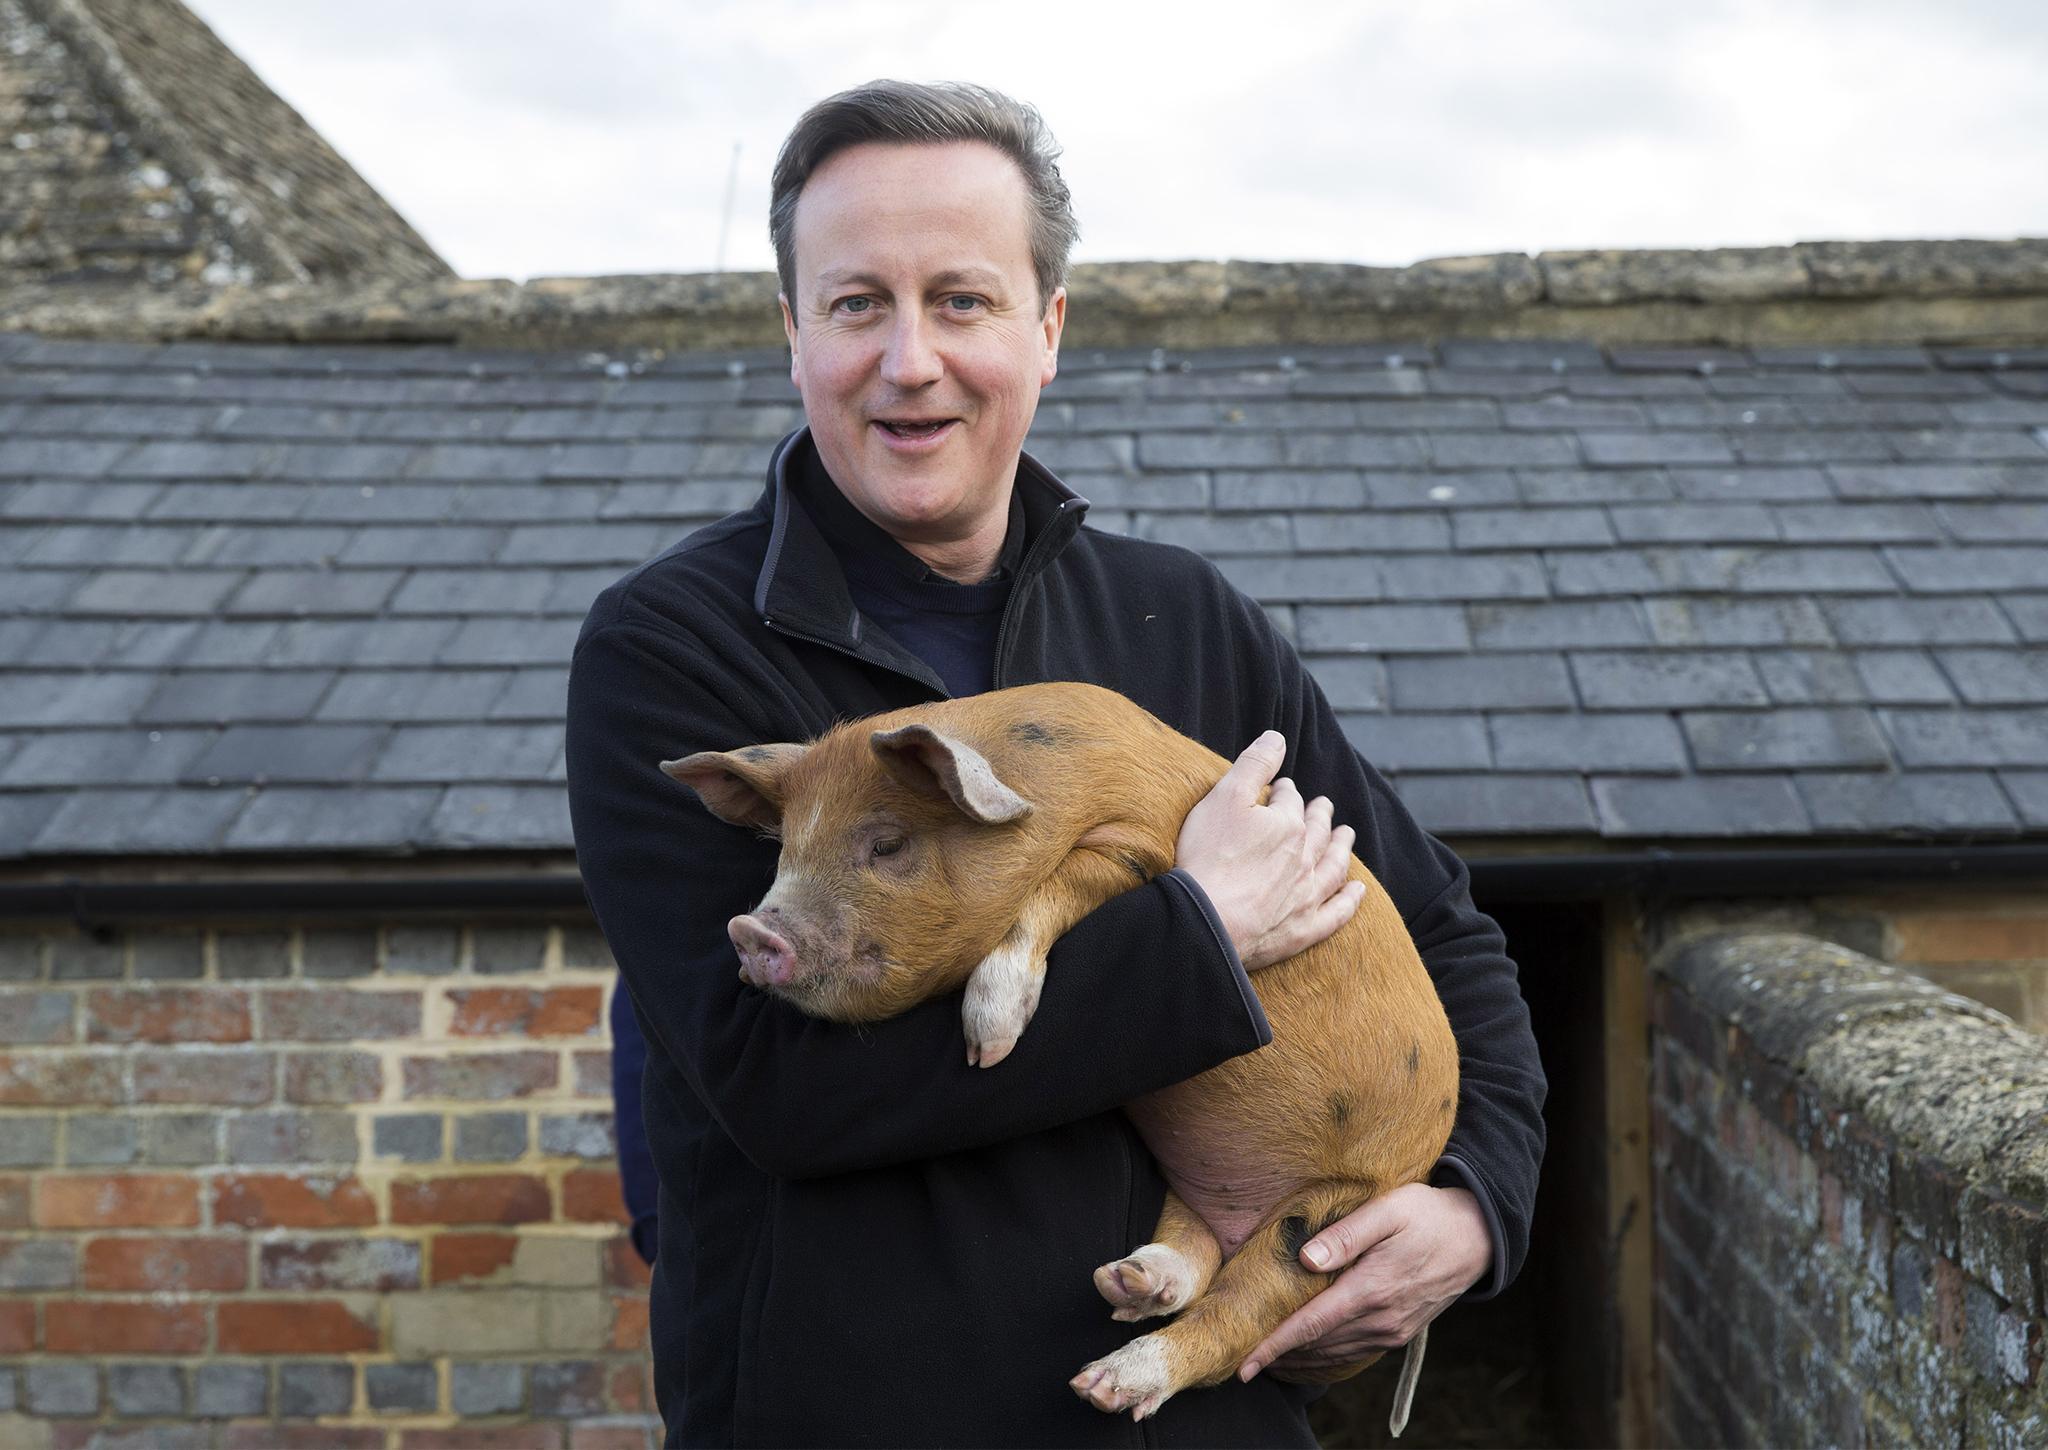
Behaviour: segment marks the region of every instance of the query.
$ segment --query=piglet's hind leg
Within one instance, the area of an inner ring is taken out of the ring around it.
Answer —
[[[1322,1184],[1289,1195],[1219,1270],[1207,1293],[1196,1299],[1173,1323],[1137,1339],[1087,1366],[1069,1382],[1076,1393],[1106,1413],[1129,1409],[1134,1419],[1147,1418],[1175,1393],[1191,1386],[1218,1383],[1230,1376],[1269,1332],[1331,1281],[1330,1275],[1312,1273],[1300,1265],[1297,1254],[1308,1237],[1370,1196],[1360,1185]]]
[[[1099,1267],[1093,1275],[1097,1289],[1114,1308],[1112,1318],[1125,1322],[1177,1312],[1207,1289],[1221,1262],[1221,1247],[1206,1223],[1169,1188],[1152,1241],[1122,1259]]]

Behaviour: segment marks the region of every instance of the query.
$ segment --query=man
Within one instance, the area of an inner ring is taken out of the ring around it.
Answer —
[[[688,539],[601,594],[579,640],[569,693],[569,774],[579,865],[647,1038],[646,1122],[662,1189],[651,1337],[670,1444],[1309,1444],[1303,1389],[1282,1376],[1400,1343],[1461,1292],[1498,1293],[1524,1254],[1542,1137],[1543,1077],[1498,929],[1471,906],[1463,866],[1420,828],[1346,742],[1324,698],[1262,612],[1195,554],[1082,529],[1086,504],[1020,451],[1041,389],[1055,376],[1073,221],[1037,114],[989,91],[880,82],[823,101],[801,119],[778,160],[771,213],[792,367],[810,425],[777,445],[760,503]],[[858,1029],[812,1020],[738,982],[724,923],[760,898],[775,874],[775,845],[717,821],[656,769],[664,757],[816,735],[839,718],[1047,678],[1109,684],[1238,763],[1182,829],[1176,870],[1106,903],[1055,944],[1038,1014],[1011,1057],[987,1072],[963,1062],[957,1000]],[[1268,1035],[1246,973],[1325,937],[1356,905],[1321,869],[1350,838],[1404,912],[1461,1041],[1459,1124],[1434,1183],[1397,1189],[1303,1247],[1310,1266],[1344,1272],[1223,1386],[1182,1394],[1142,1425],[1096,1412],[1068,1391],[1065,1379],[1142,1328],[1114,1323],[1089,1282],[1093,1268],[1148,1240],[1165,1186],[1116,1105],[1262,1045]]]

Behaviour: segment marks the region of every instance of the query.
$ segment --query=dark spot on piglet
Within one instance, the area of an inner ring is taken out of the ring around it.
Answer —
[[[1290,1215],[1280,1225],[1279,1251],[1284,1262],[1299,1268],[1301,1250],[1313,1236],[1307,1218],[1300,1215]]]
[[[1344,1093],[1332,1093],[1327,1100],[1328,1115],[1333,1126],[1342,1127],[1347,1123],[1351,1113],[1351,1103]]]
[[[1151,878],[1145,867],[1135,856],[1125,853],[1118,857],[1123,864],[1140,883],[1148,882]]]
[[[1440,1111],[1446,1113],[1451,1113],[1454,1109],[1454,1104],[1451,1098],[1445,1097],[1440,1104]]]
[[[751,762],[758,762],[766,758],[769,753],[764,746],[756,745],[747,748],[740,752],[742,759]]]
[[[1419,1044],[1411,1043],[1411,1048],[1406,1060],[1407,1071],[1412,1077],[1419,1071]]]
[[[1010,731],[1011,738],[1021,744],[1045,747],[1057,744],[1054,734],[1037,722],[1025,721],[1014,725]]]

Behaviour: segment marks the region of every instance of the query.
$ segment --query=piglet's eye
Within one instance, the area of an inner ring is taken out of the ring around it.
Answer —
[[[906,843],[904,837],[894,836],[878,839],[871,848],[871,855],[878,858],[895,854],[901,850]]]

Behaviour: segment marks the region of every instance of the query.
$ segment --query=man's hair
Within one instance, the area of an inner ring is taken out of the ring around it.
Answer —
[[[927,144],[957,141],[981,141],[1001,151],[1019,167],[1026,185],[1031,221],[1030,246],[1041,312],[1066,279],[1070,250],[1079,233],[1068,190],[1055,163],[1060,151],[1038,110],[990,88],[966,83],[924,84],[882,79],[829,96],[805,112],[782,145],[772,175],[770,230],[782,291],[795,303],[794,219],[799,197],[811,174],[833,154],[864,142]]]

